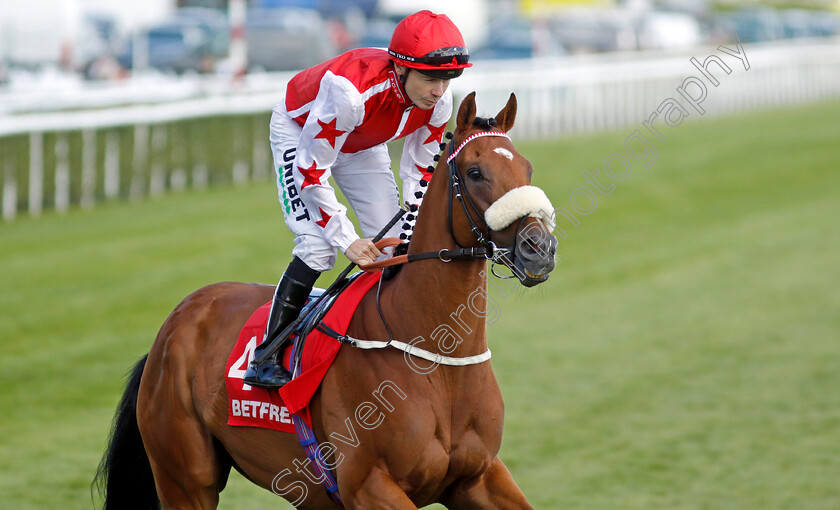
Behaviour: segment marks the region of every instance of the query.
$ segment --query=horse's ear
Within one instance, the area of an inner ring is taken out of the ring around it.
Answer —
[[[461,102],[457,116],[457,130],[460,132],[464,132],[471,129],[476,115],[475,96],[476,93],[473,91],[464,98]]]
[[[498,129],[504,132],[508,131],[513,127],[517,109],[517,101],[514,93],[512,92],[506,105],[495,117]]]

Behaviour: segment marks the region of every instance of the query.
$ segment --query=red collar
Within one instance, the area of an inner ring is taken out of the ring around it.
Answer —
[[[406,92],[404,90],[401,82],[398,76],[395,71],[392,69],[388,71],[389,77],[391,84],[391,89],[400,101],[402,103],[413,104],[408,97]]]

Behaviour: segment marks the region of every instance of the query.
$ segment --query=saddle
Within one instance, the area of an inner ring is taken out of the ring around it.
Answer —
[[[295,377],[279,390],[268,390],[249,386],[243,383],[242,379],[257,346],[262,339],[271,304],[267,303],[255,311],[243,327],[228,359],[225,374],[229,411],[228,424],[234,426],[252,426],[291,432],[295,431],[291,414],[297,414],[307,425],[312,426],[308,406],[341,347],[341,342],[319,330],[316,326],[320,324],[327,325],[329,329],[345,333],[360,301],[380,279],[380,272],[354,274],[324,297],[324,289],[313,289],[306,304],[300,313],[303,319],[294,334],[293,343],[283,354],[283,363]]]

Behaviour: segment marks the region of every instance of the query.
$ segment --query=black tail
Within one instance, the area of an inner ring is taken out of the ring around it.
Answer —
[[[101,461],[93,484],[104,499],[104,510],[159,510],[160,504],[156,491],[151,466],[143,444],[137,422],[136,410],[138,390],[148,354],[137,363],[128,379],[126,388],[115,415],[108,447]]]

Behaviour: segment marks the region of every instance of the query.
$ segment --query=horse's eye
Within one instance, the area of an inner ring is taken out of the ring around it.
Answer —
[[[471,168],[467,173],[468,177],[473,180],[476,181],[483,179],[483,176],[479,168]]]

